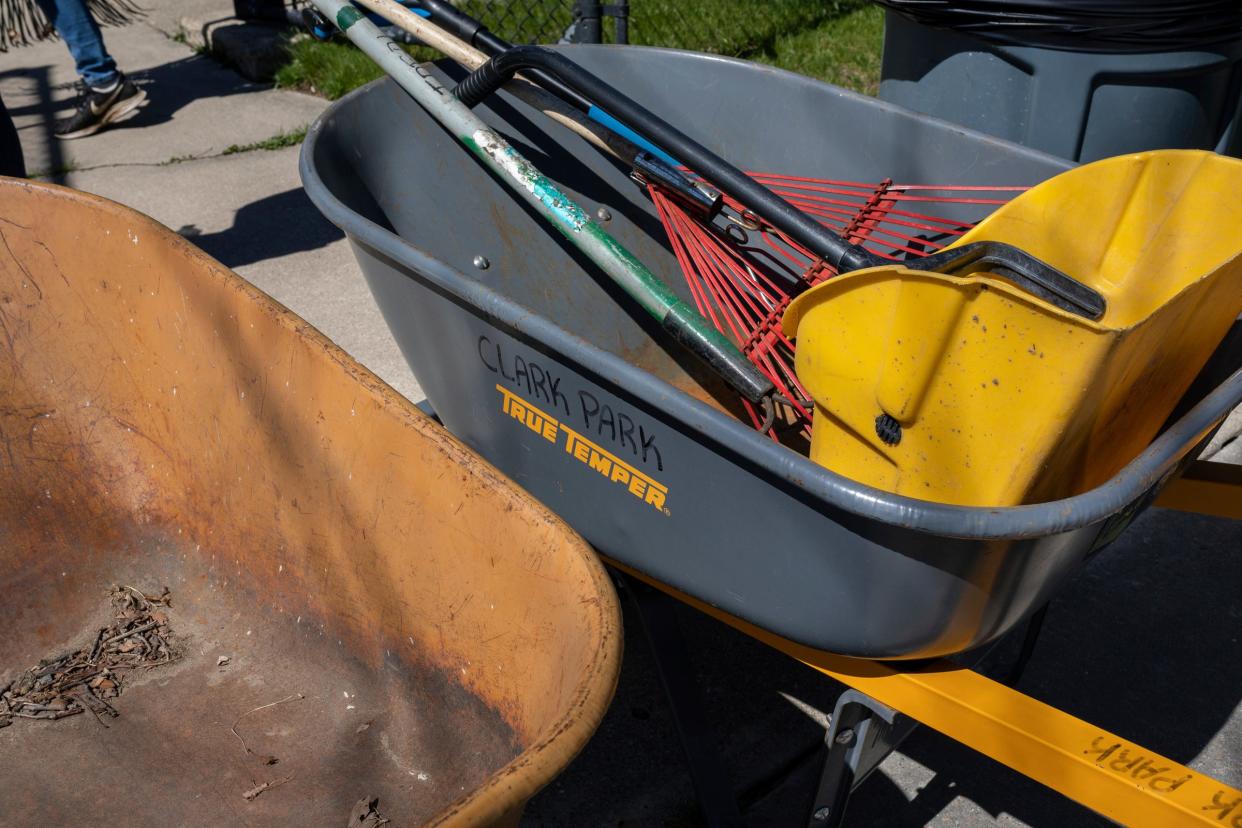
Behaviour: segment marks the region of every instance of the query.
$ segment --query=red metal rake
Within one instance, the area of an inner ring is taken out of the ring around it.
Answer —
[[[726,194],[721,218],[707,220],[684,209],[681,201],[656,182],[647,182],[647,188],[698,309],[718,330],[734,339],[742,351],[774,384],[785,401],[784,425],[809,436],[813,408],[794,371],[794,344],[782,332],[780,322],[793,296],[836,274],[833,269]],[[844,238],[890,260],[899,261],[935,253],[975,225],[928,212],[947,205],[979,206],[980,218],[1027,187],[894,184],[891,179],[873,184],[749,172],[749,176]],[[743,401],[756,428],[778,435],[756,407]]]

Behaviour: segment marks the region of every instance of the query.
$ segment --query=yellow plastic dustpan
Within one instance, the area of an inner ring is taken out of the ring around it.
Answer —
[[[871,268],[836,277],[800,296],[782,320],[786,335],[797,337],[796,373],[816,402],[810,457],[818,463],[863,483],[922,499],[965,505],[1011,505],[1049,500],[1082,492],[1108,479],[1146,447],[1242,309],[1242,161],[1199,151],[1158,151],[1107,159],[1066,172],[1017,197],[956,242],[957,246],[984,239],[1012,243],[1101,293],[1108,305],[1096,322],[1062,310],[988,273],[953,277],[896,266]]]

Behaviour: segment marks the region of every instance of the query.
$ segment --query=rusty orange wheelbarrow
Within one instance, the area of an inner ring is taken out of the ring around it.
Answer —
[[[58,187],[0,178],[0,618],[0,687],[86,642],[110,619],[110,588],[172,596],[162,613],[177,657],[150,669],[119,670],[124,692],[108,701],[118,717],[87,712],[50,721],[39,708],[0,704],[0,823],[17,824],[340,825],[360,801],[400,825],[515,824],[524,802],[565,766],[592,734],[612,697],[622,641],[615,592],[591,549],[564,523],[298,318],[162,226],[124,207]]]

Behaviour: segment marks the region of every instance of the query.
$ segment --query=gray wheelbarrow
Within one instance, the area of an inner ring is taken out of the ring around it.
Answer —
[[[722,413],[711,386],[667,339],[644,320],[578,255],[519,204],[392,82],[379,81],[334,104],[310,130],[301,155],[301,173],[307,192],[322,212],[346,232],[382,313],[443,424],[572,524],[606,557],[734,616],[809,647],[849,656],[892,659],[951,655],[993,641],[1043,604],[1085,559],[1119,534],[1242,399],[1238,338],[1220,349],[1176,416],[1154,443],[1109,481],[1066,500],[1007,508],[956,507],[898,496],[839,477]],[[652,49],[575,47],[573,57],[740,167],[831,179],[1029,186],[1067,168],[1067,162],[772,68],[711,56]],[[651,206],[622,170],[521,103],[502,95],[477,111],[591,212],[608,217],[608,230],[688,297]],[[949,205],[946,218],[979,220],[965,205]]]

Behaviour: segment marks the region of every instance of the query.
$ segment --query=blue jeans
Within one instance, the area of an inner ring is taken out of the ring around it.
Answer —
[[[38,4],[66,44],[76,64],[76,70],[86,84],[93,88],[108,88],[120,77],[114,61],[105,48],[99,26],[88,11],[85,0],[37,0]]]

